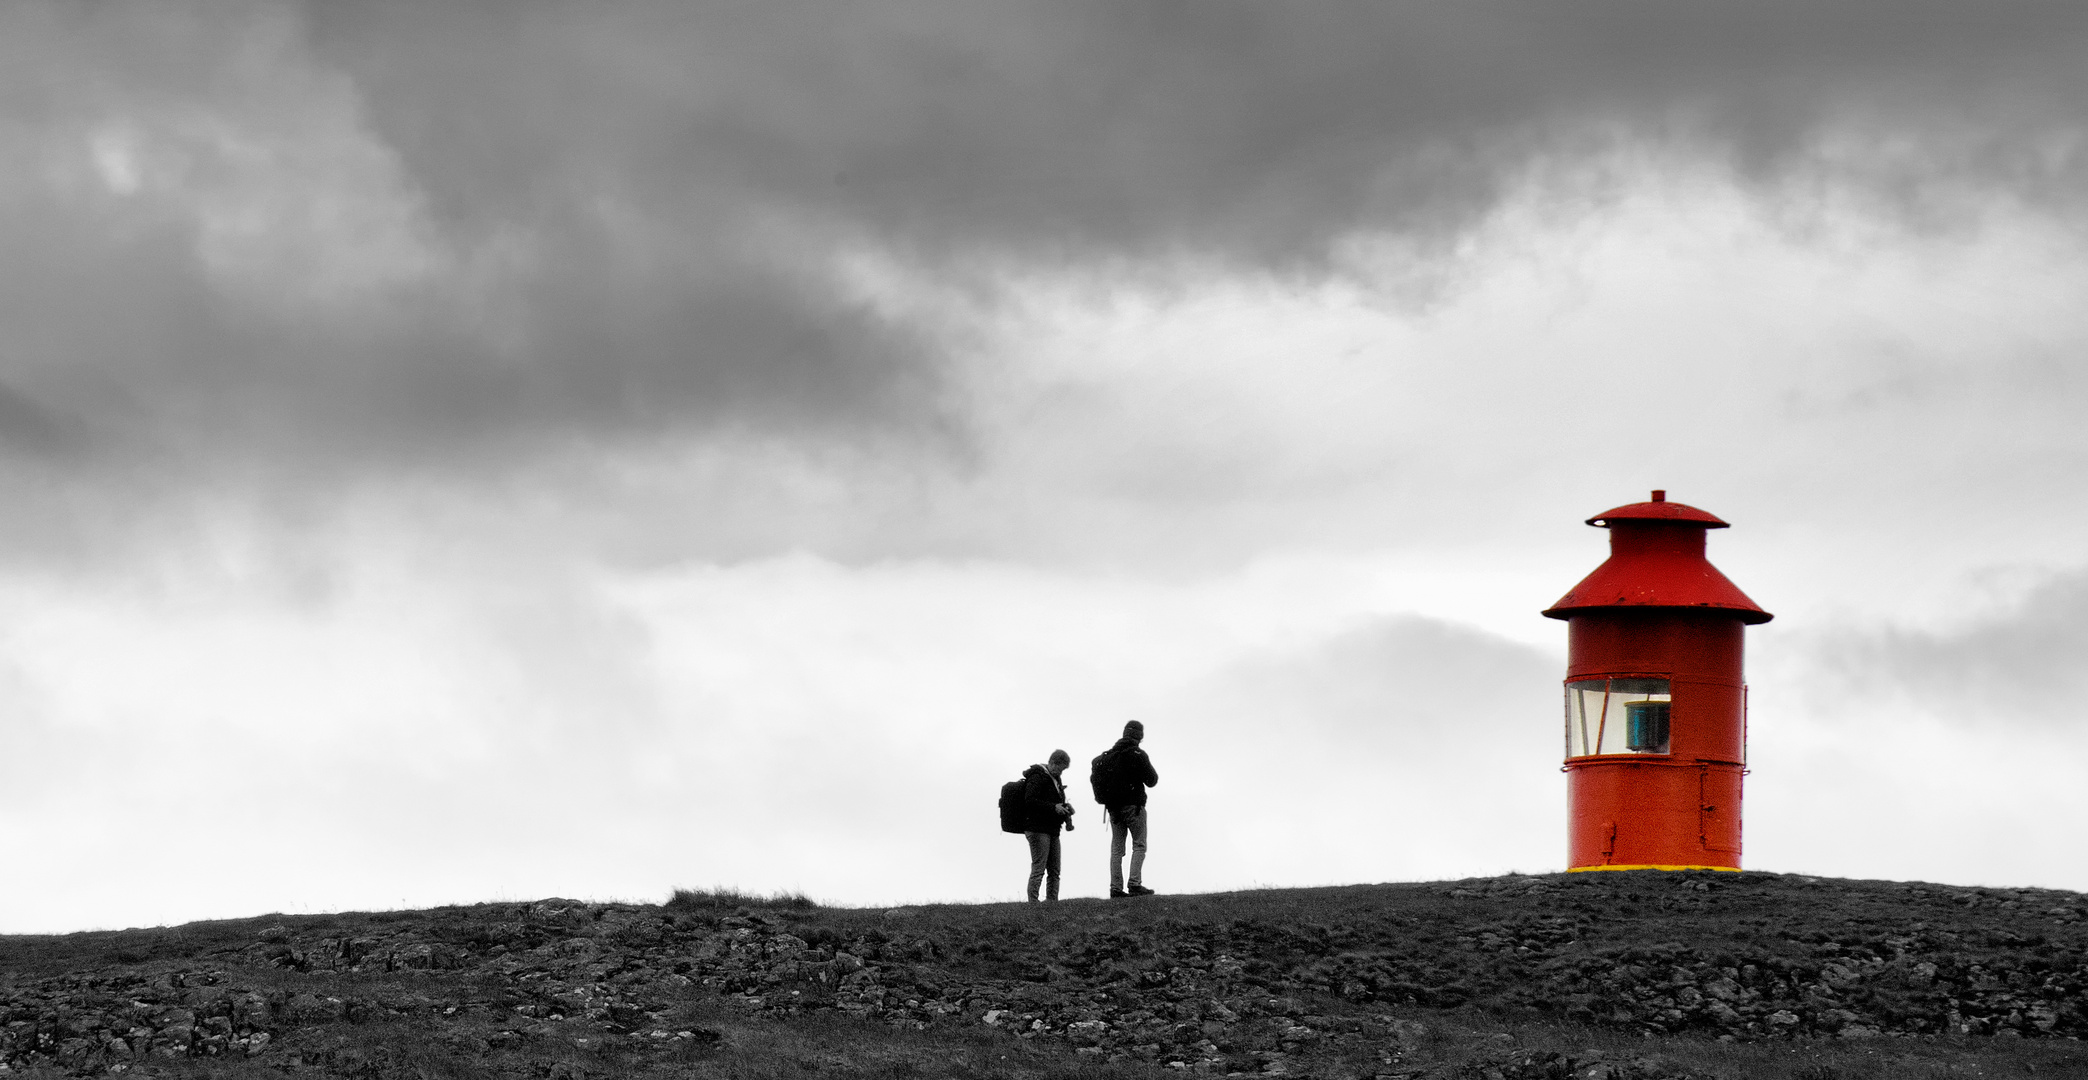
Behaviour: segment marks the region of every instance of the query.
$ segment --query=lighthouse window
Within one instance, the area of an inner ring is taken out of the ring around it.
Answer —
[[[1565,686],[1566,753],[1569,758],[1602,754],[1668,754],[1671,702],[1670,683],[1664,678],[1616,677],[1568,681]]]

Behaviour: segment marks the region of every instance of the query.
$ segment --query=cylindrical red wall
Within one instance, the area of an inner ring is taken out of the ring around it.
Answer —
[[[1657,607],[1579,609],[1568,613],[1568,681],[1619,676],[1666,678],[1672,694],[1669,753],[1576,757],[1567,760],[1569,812],[1569,870],[1615,867],[1703,867],[1739,870],[1741,858],[1740,813],[1746,736],[1743,673],[1743,622],[1735,611]]]

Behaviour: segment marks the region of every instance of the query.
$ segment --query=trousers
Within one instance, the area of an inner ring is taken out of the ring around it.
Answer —
[[[1136,886],[1142,885],[1142,869],[1147,850],[1148,826],[1148,810],[1140,805],[1111,810],[1110,883],[1112,891],[1122,891],[1126,886],[1122,864],[1127,835],[1131,842],[1131,853],[1128,885]]]
[[[1047,883],[1046,894],[1049,901],[1056,902],[1059,898],[1061,869],[1061,850],[1060,833],[1055,832],[1025,832],[1031,856],[1030,872],[1027,883],[1027,897],[1030,902],[1037,902],[1040,884]]]

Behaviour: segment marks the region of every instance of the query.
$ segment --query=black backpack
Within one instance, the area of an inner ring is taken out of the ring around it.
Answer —
[[[1001,827],[1003,832],[1020,834],[1026,832],[1026,818],[1025,779],[1020,778],[1002,785],[999,801]]]
[[[1134,802],[1134,796],[1129,792],[1118,750],[1114,747],[1092,759],[1090,779],[1092,791],[1096,802],[1106,807],[1124,806]]]

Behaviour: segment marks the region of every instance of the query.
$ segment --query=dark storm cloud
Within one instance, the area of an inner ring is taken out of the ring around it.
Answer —
[[[1722,3],[1718,4],[1269,3],[1217,0],[978,3],[893,1],[863,5],[764,3],[537,8],[519,15],[512,5],[314,5],[318,39],[371,93],[379,123],[454,219],[479,221],[570,198],[607,176],[654,207],[682,205],[703,191],[710,210],[784,209],[929,252],[993,249],[1040,258],[1184,252],[1254,260],[1308,257],[1350,229],[1451,227],[1478,211],[1534,156],[1593,153],[1618,138],[1678,139],[1763,173],[1810,152],[1823,124],[1852,118],[1879,124],[1876,136],[1975,141],[1996,178],[2048,169],[2041,136],[2077,129],[2088,15],[2069,3]]]
[[[1869,695],[1883,695],[1893,702],[1914,702],[1924,713],[1950,721],[1980,724],[2078,724],[2088,712],[2088,668],[2080,662],[2088,653],[2088,570],[2046,577],[2010,612],[1946,630],[1849,633],[1823,639],[1817,651],[1823,683],[1844,702],[1855,702]]]
[[[543,440],[739,425],[768,430],[946,429],[934,335],[849,296],[833,277],[837,254],[886,251],[960,283],[994,265],[1119,266],[1180,259],[1215,270],[1313,270],[1342,236],[1379,229],[1438,240],[1473,222],[1533,170],[1594,160],[1622,147],[1651,144],[1765,180],[1830,166],[1884,192],[1976,181],[2042,198],[2080,179],[2085,14],[2068,3],[1634,3],[1128,2],[370,3],[324,0],[272,36],[254,29],[287,18],[275,7],[45,8],[14,17],[9,128],[39,146],[84,138],[96,125],[163,122],[190,133],[227,114],[240,139],[214,149],[232,171],[316,130],[297,109],[344,84],[345,122],[399,170],[354,182],[424,221],[443,266],[339,322],[229,297],[188,232],[160,221],[113,228],[105,215],[18,195],[11,204],[17,343],[0,379],[106,440],[343,460],[494,453]],[[338,178],[327,158],[310,170],[314,187]]]

